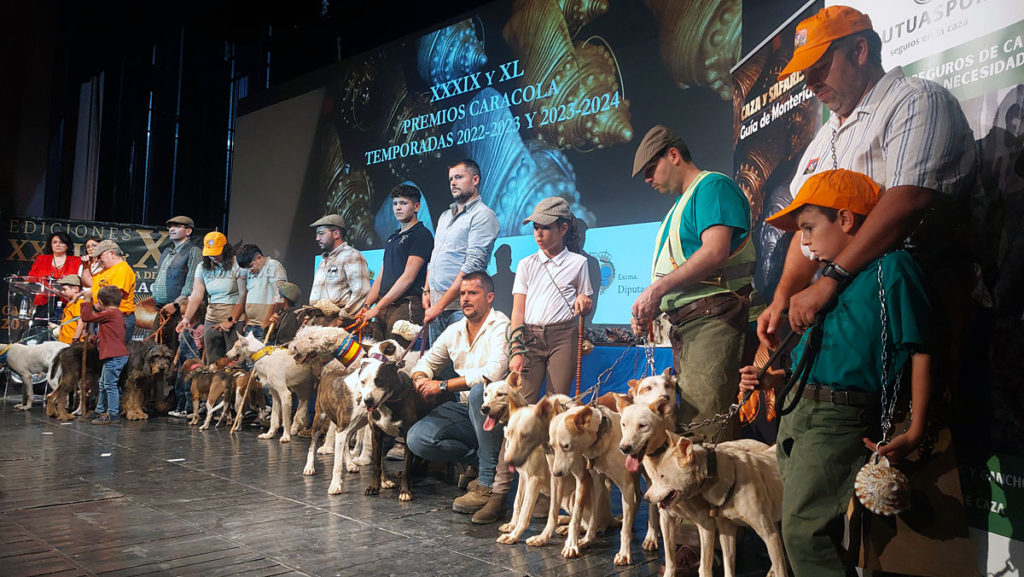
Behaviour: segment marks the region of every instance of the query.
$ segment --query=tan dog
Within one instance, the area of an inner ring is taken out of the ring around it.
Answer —
[[[226,369],[231,363],[226,357],[218,360],[210,367],[203,366],[197,359],[182,364],[181,370],[183,380],[189,384],[193,403],[193,412],[189,424],[194,426],[199,424],[199,409],[201,401],[206,401],[207,409],[207,417],[203,429],[208,428],[215,404],[222,398],[225,391],[230,387],[231,375]]]
[[[334,425],[335,429],[347,430],[356,412],[352,390],[358,385],[358,374],[343,370],[328,370],[324,371],[321,377],[317,396],[315,414],[311,428],[311,441],[303,474],[307,476],[315,475],[315,458],[317,444],[320,436],[326,433],[330,425]],[[343,481],[342,475],[348,453],[347,435],[334,434],[334,464],[328,494],[335,495],[342,493]],[[357,411],[365,422],[365,411]]]
[[[241,429],[244,411],[246,403],[254,410],[258,411],[259,420],[263,420],[266,415],[266,404],[262,385],[259,381],[251,372],[238,369],[232,372],[232,391],[234,398],[234,413],[235,417],[229,432],[234,433]],[[227,412],[225,409],[217,425],[219,427]]]
[[[622,507],[623,515],[620,533],[620,548],[614,559],[615,565],[631,565],[632,525],[635,517],[639,494],[635,476],[626,469],[624,457],[618,448],[622,437],[618,414],[604,407],[583,406],[570,409],[554,417],[549,428],[550,441],[554,451],[552,474],[564,473],[570,469],[577,456],[581,456],[590,461],[593,470],[607,477],[618,486],[622,495]],[[578,536],[582,499],[578,490],[563,556],[570,557],[578,556],[578,548],[591,544],[596,536],[596,523],[589,526],[583,541]],[[578,486],[584,481],[577,475]]]
[[[714,448],[717,473],[713,476],[709,473],[707,449],[669,431],[665,424],[672,421],[670,405],[664,398],[648,405],[634,404],[621,409],[622,438],[619,448],[628,455],[626,464],[635,466],[640,457],[654,479],[645,496],[662,509],[661,526],[666,549],[665,572],[672,575],[675,571],[674,546],[675,519],[688,520],[697,526],[701,542],[700,577],[711,577],[715,533],[717,529],[723,553],[726,577],[735,576],[735,556],[736,528],[739,523],[753,528],[766,543],[772,563],[771,576],[783,577],[787,574],[780,531],[782,487],[775,456],[775,448],[753,440],[743,440],[721,443]]]

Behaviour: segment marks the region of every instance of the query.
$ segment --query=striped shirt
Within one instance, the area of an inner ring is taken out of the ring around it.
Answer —
[[[918,78],[904,76],[901,68],[897,67],[885,74],[864,96],[842,125],[838,116],[833,114],[811,142],[797,166],[797,172],[789,187],[794,197],[805,181],[818,172],[842,168],[866,174],[885,189],[901,186],[914,186],[932,190],[955,200],[963,200],[972,182],[975,168],[975,150],[973,134],[957,99],[939,84]]]

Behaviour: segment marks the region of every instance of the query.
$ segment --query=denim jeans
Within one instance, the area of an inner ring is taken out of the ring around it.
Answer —
[[[499,426],[488,432],[482,429],[484,418],[480,411],[483,401],[484,384],[478,384],[471,390],[468,405],[453,401],[447,402],[437,407],[429,414],[411,427],[406,438],[407,446],[415,455],[431,461],[456,462],[465,465],[477,464],[479,471],[478,484],[490,488],[494,480],[498,455],[503,438],[503,427]]]
[[[120,356],[103,359],[101,375],[99,381],[99,392],[96,410],[97,414],[107,413],[112,421],[119,418],[119,399],[118,382],[120,374],[127,361],[129,356]]]
[[[430,344],[435,343],[441,334],[446,328],[466,317],[460,308],[453,310],[445,310],[436,318],[430,323],[429,330]]]
[[[134,330],[136,326],[136,317],[134,312],[124,315],[125,325],[125,342],[127,343],[132,341],[133,339]]]

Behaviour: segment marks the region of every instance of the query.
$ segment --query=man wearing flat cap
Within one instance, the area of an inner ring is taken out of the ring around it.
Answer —
[[[186,216],[175,216],[167,221],[168,235],[171,245],[164,249],[158,262],[156,278],[152,286],[152,295],[163,316],[168,317],[180,309],[181,305],[186,302],[192,291],[194,277],[196,268],[202,259],[201,249],[191,242],[191,235],[194,229],[194,220]]]
[[[323,253],[323,257],[315,273],[309,301],[311,305],[320,300],[328,300],[341,308],[346,316],[353,318],[359,313],[371,286],[366,261],[361,253],[346,242],[344,237],[346,228],[343,218],[337,214],[329,214],[309,225],[316,230],[316,242]]]
[[[136,273],[124,259],[123,254],[118,244],[114,240],[105,239],[100,242],[95,251],[95,255],[103,266],[102,270],[92,277],[92,299],[94,306],[98,301],[98,296],[101,289],[107,286],[114,286],[120,289],[122,297],[118,307],[125,319],[125,342],[131,342],[136,322],[135,317],[135,304],[134,300],[136,285]]]
[[[904,239],[928,277],[943,278],[942,284],[960,289],[966,272],[958,230],[965,228],[960,206],[974,180],[974,138],[958,101],[939,84],[914,77],[906,77],[898,66],[887,73],[881,66],[881,40],[867,15],[846,6],[830,6],[797,24],[793,57],[778,78],[802,73],[810,90],[833,113],[805,151],[790,186],[793,197],[807,179],[825,170],[844,169],[866,174],[883,188],[882,197],[851,244],[835,258],[829,275],[807,287],[818,267],[802,253],[798,239],[790,243],[783,273],[769,308],[758,318],[758,335],[765,345],[777,345],[776,332],[787,308],[793,330],[806,328],[838,291],[842,281]],[[936,265],[948,269],[939,273]]]
[[[678,197],[661,224],[654,244],[651,283],[639,296],[633,306],[633,330],[638,335],[649,334],[654,316],[664,311],[673,327],[670,333],[680,401],[676,414],[678,423],[685,424],[727,411],[738,391],[739,373],[755,257],[753,245],[749,242],[750,218],[749,202],[739,187],[725,175],[700,169],[694,164],[686,143],[665,126],[657,125],[646,134],[635,153],[633,177],[640,174],[658,192]],[[716,431],[710,426],[695,431],[706,436]]]

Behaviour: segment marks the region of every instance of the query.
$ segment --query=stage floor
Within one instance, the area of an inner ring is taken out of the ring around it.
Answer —
[[[617,531],[610,531],[578,560],[561,557],[562,536],[543,548],[496,544],[497,524],[478,526],[450,509],[458,488],[432,476],[415,483],[411,503],[399,503],[395,489],[376,497],[363,496],[364,482],[359,475],[346,475],[343,495],[328,496],[330,457],[318,457],[316,477],[301,476],[309,439],[293,437],[291,444],[257,439],[254,427],[233,436],[222,430],[199,431],[182,420],[164,417],[103,427],[79,420],[64,424],[45,416],[38,402],[30,413],[14,410],[17,394],[0,405],[0,574],[10,577],[37,575],[215,575],[442,576],[470,577],[532,575],[657,575],[660,559],[639,549],[647,518],[645,506],[636,523],[632,566],[619,568],[611,563],[619,542]],[[769,564],[757,536],[740,540],[739,575],[765,575]],[[543,522],[535,519],[527,536],[538,532]],[[389,461],[389,470],[398,471],[402,464]]]

